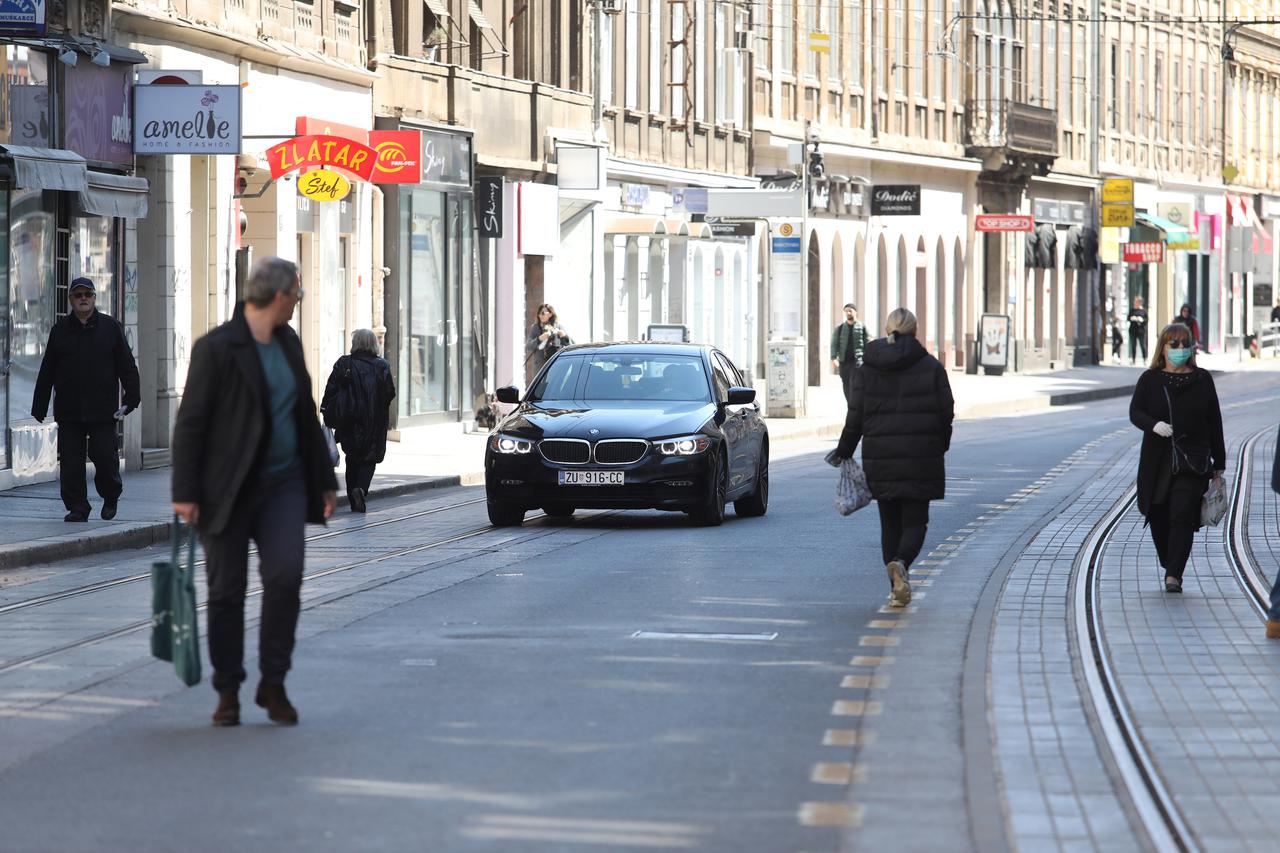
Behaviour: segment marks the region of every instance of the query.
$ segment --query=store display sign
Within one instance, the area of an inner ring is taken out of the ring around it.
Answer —
[[[376,163],[372,177],[373,184],[417,184],[421,179],[422,147],[421,132],[414,130],[391,130],[368,132],[368,144],[377,154]]]
[[[1102,201],[1106,204],[1134,204],[1134,181],[1130,179],[1105,179],[1102,190]]]
[[[43,35],[46,30],[46,7],[45,0],[0,0],[0,32],[17,32]]]
[[[1134,208],[1132,204],[1103,204],[1101,211],[1101,223],[1103,227],[1125,228],[1134,226]]]
[[[422,154],[421,165],[421,181],[426,183],[458,185],[468,188],[471,184],[471,137],[463,135],[423,129],[421,133]]]
[[[875,185],[871,191],[872,200],[871,215],[878,216],[920,215],[921,209],[921,185]]]
[[[475,225],[478,236],[493,239],[500,239],[503,235],[503,178],[499,176],[477,178],[474,189],[474,203]]]
[[[376,165],[377,153],[369,146],[355,140],[336,136],[301,136],[278,144],[267,149],[267,158],[270,165],[272,178],[277,179],[292,171],[316,168],[337,168],[368,182]]]
[[[1165,244],[1159,241],[1126,242],[1123,247],[1123,260],[1127,263],[1163,263]]]
[[[975,230],[979,232],[1031,232],[1034,228],[1034,220],[1032,216],[1026,215],[1001,215],[983,214],[975,217]]]
[[[299,193],[306,198],[317,201],[340,201],[348,195],[351,189],[351,184],[346,178],[334,171],[321,168],[299,175],[297,183]]]
[[[135,154],[237,154],[241,152],[241,87],[237,85],[221,86],[187,85],[142,85],[134,87],[133,150]]]
[[[1010,316],[1001,314],[983,314],[980,319],[979,336],[979,364],[986,368],[1004,369],[1008,364]]]
[[[133,131],[131,111],[132,98],[131,69],[117,63],[104,68],[85,61],[65,68],[63,110],[64,146],[89,160],[126,165],[133,164]]]

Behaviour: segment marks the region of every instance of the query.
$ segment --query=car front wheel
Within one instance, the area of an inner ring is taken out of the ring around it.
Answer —
[[[724,521],[727,496],[727,464],[723,453],[717,453],[710,476],[711,480],[707,496],[703,503],[694,508],[690,514],[695,523],[705,526],[718,526]]]
[[[500,527],[522,526],[525,514],[524,508],[506,501],[488,499],[487,504],[488,516],[492,525]]]

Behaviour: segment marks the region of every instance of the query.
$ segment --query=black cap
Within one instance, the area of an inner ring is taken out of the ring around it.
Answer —
[[[77,277],[70,282],[68,293],[78,288],[83,288],[96,292],[94,284],[89,278],[83,277]]]

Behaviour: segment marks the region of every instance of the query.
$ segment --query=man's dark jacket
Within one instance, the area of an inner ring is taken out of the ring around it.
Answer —
[[[850,325],[847,321],[839,323],[831,335],[830,350],[830,358],[844,363],[850,335],[853,335],[853,355],[855,364],[861,364],[865,356],[865,350],[868,343],[868,333],[865,326],[858,321]]]
[[[267,449],[271,430],[269,390],[255,342],[243,314],[243,306],[238,306],[233,318],[199,339],[193,348],[186,385],[175,423],[172,444],[172,501],[199,504],[201,527],[206,534],[215,535],[222,533],[244,488],[257,480],[256,472]],[[298,384],[294,416],[298,431],[298,451],[305,476],[307,495],[307,521],[324,524],[324,491],[336,491],[337,484],[322,429],[318,420],[300,339],[288,325],[275,328],[274,339],[281,347]]]
[[[56,393],[54,400],[54,419],[59,422],[109,422],[122,404],[131,411],[140,404],[140,386],[138,369],[123,330],[116,320],[95,310],[84,325],[72,313],[59,320],[51,330],[36,382],[32,405],[32,415],[42,421],[47,414],[51,391]],[[120,389],[124,390],[122,403]]]
[[[835,455],[847,460],[862,440],[862,463],[872,495],[879,500],[932,500],[945,498],[945,473],[944,456],[950,445],[954,415],[954,401],[945,369],[913,336],[901,336],[894,342],[879,338],[868,345],[862,369],[854,374],[846,423]]]
[[[389,365],[385,360],[371,353],[360,352],[343,356],[336,361],[327,382],[321,405],[325,423],[335,429],[335,438],[340,443],[349,462],[378,463],[384,461],[389,421],[389,405],[395,397],[395,388]],[[356,412],[338,412],[342,398],[353,403]]]
[[[1226,470],[1226,453],[1221,409],[1212,375],[1202,368],[1195,368],[1191,380],[1185,386],[1169,389],[1169,398],[1165,396],[1165,382],[1160,369],[1147,369],[1138,379],[1131,402],[1130,421],[1143,432],[1136,483],[1138,509],[1145,517],[1150,510],[1162,467],[1172,465],[1171,441],[1152,432],[1156,422],[1170,423],[1179,446],[1190,451],[1208,451],[1211,461],[1211,471]]]

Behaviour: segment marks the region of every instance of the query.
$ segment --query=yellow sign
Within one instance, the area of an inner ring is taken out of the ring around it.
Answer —
[[[1167,249],[1172,250],[1184,250],[1195,251],[1200,249],[1200,242],[1198,237],[1193,237],[1184,241],[1171,242],[1167,243]]]
[[[829,54],[831,37],[828,33],[816,32],[808,32],[808,50],[815,53]]]
[[[1121,254],[1122,233],[1119,228],[1113,228],[1103,227],[1100,232],[1099,241],[1099,261],[1104,264],[1114,264],[1120,262]]]
[[[788,222],[783,222],[779,228],[779,234],[784,237],[792,236],[794,232],[794,228],[792,224]]]
[[[300,194],[307,198],[317,201],[338,201],[343,199],[350,193],[351,185],[347,179],[335,172],[325,169],[317,169],[298,176],[298,190]]]
[[[1106,227],[1132,227],[1134,223],[1134,207],[1130,204],[1109,204],[1103,203],[1101,214],[1101,226]]]
[[[1121,203],[1133,205],[1134,199],[1134,183],[1132,179],[1105,179],[1102,190],[1102,200],[1104,204]]]

